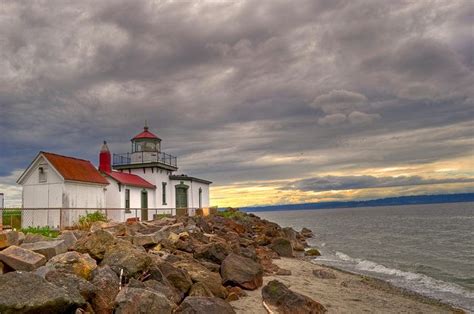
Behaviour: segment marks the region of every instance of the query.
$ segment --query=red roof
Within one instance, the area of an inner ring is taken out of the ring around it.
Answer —
[[[92,164],[91,162],[86,160],[70,157],[59,155],[52,153],[45,152],[41,152],[42,154],[53,166],[61,175],[65,180],[85,182],[101,184],[107,185],[108,182],[101,174]]]
[[[120,183],[124,185],[140,187],[153,189],[157,188],[152,184],[140,177],[136,175],[132,174],[113,171],[112,172],[104,173]]]
[[[160,139],[157,136],[149,131],[148,132],[148,127],[144,127],[144,131],[135,136],[132,140],[139,139]]]

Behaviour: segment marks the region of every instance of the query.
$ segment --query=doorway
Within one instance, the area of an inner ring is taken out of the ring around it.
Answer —
[[[176,208],[179,209],[184,208],[188,208],[188,189],[190,187],[182,183],[180,184],[175,186],[176,190]]]
[[[148,219],[148,194],[146,190],[142,190],[141,195],[141,220],[143,221],[147,221]]]

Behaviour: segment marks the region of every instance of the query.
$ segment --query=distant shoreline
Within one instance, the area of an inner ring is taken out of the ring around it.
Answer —
[[[278,205],[242,207],[241,210],[247,212],[277,211],[296,210],[310,210],[323,209],[346,208],[371,207],[388,206],[418,205],[425,204],[436,204],[455,203],[474,202],[474,193],[462,193],[458,194],[426,195],[405,196],[385,198],[372,200],[354,201],[321,202],[317,203],[288,204]]]

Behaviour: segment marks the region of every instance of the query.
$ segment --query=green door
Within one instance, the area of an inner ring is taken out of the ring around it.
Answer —
[[[141,193],[141,220],[143,221],[147,221],[148,219],[148,195],[146,190],[143,190]]]
[[[176,189],[176,208],[187,208],[188,206],[187,188],[177,186]]]

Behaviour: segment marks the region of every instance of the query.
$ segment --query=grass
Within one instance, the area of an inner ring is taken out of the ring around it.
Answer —
[[[30,227],[21,229],[22,232],[26,234],[28,233],[39,234],[48,237],[55,238],[59,235],[59,231],[57,230],[53,230],[48,226],[44,227]]]
[[[88,213],[84,216],[80,216],[78,223],[76,225],[77,228],[83,230],[89,230],[92,224],[92,223],[101,221],[104,222],[108,222],[108,220],[105,214],[101,212],[97,211],[92,213]]]
[[[242,219],[245,217],[245,213],[239,211],[231,210],[226,210],[224,211],[220,211],[216,214],[218,215],[225,218],[234,219]]]
[[[2,212],[2,221],[4,226],[10,226],[11,228],[20,229],[21,227],[21,210],[17,209],[3,209]]]

